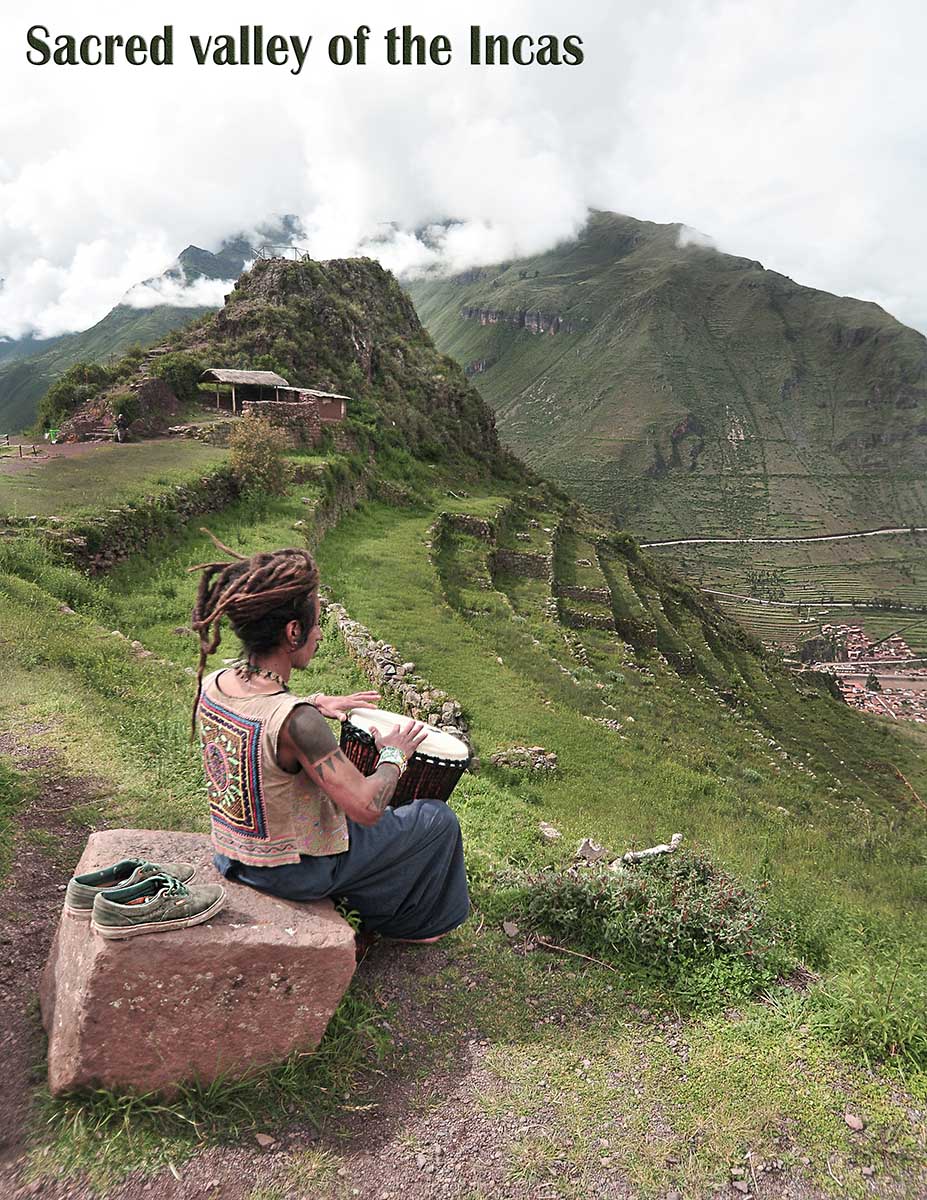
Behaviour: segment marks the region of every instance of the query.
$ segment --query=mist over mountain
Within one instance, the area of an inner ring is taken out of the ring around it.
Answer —
[[[545,254],[466,272],[449,279],[423,279],[407,284],[419,312],[438,346],[461,362],[495,410],[501,436],[519,455],[589,504],[639,535],[653,538],[819,532],[824,518],[849,531],[886,523],[924,522],[927,506],[927,340],[875,304],[807,288],[755,261],[720,253],[680,225],[660,225],[610,213],[594,213],[581,235]]]
[[[151,346],[198,316],[221,307],[225,296],[262,243],[287,245],[302,235],[297,217],[286,216],[275,222],[268,222],[250,234],[237,234],[223,241],[215,252],[189,244],[165,271],[134,286],[104,318],[86,330],[47,339],[30,336],[21,339],[0,341],[0,433],[27,428],[34,420],[38,400],[61,373],[78,361],[103,363],[124,353],[131,345]]]

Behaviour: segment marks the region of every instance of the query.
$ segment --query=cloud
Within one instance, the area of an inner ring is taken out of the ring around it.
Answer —
[[[703,248],[717,249],[717,244],[710,236],[688,226],[682,225],[679,231],[677,239],[677,244],[680,248],[684,248],[688,246],[695,246]]]
[[[200,278],[190,283],[170,276],[163,276],[136,285],[122,297],[121,303],[134,309],[146,309],[162,305],[181,307],[221,307],[225,297],[234,285],[234,280],[217,280]]]
[[[134,286],[161,273],[189,242],[214,250],[224,237],[288,211],[300,215],[314,257],[370,252],[395,271],[452,270],[538,252],[575,234],[591,206],[703,230],[721,249],[758,260],[805,283],[878,301],[908,323],[927,330],[927,258],[920,211],[927,186],[921,52],[927,31],[927,11],[909,0],[895,0],[891,18],[861,0],[744,4],[734,0],[608,0],[471,0],[464,15],[439,11],[423,0],[399,0],[387,20],[451,38],[456,54],[450,67],[386,66],[381,57],[386,20],[369,0],[345,0],[335,11],[266,0],[259,17],[265,32],[315,38],[301,75],[273,67],[195,67],[188,35],[233,31],[258,19],[245,0],[164,1],[150,23],[110,0],[83,9],[61,0],[47,0],[40,17],[25,19],[7,4],[0,22],[0,336],[48,335],[90,325],[131,289],[132,303],[186,302],[187,293]],[[175,28],[174,67],[30,67],[24,62],[25,26],[38,18],[54,33],[159,32],[167,22]],[[581,67],[471,67],[466,58],[471,21],[488,33],[580,34],[587,60]],[[369,66],[333,67],[324,49],[330,35],[370,24]]]

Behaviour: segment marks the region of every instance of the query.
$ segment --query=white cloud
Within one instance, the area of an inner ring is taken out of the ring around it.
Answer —
[[[151,21],[109,0],[81,10],[64,0],[47,0],[40,16],[23,17],[7,4],[0,22],[0,336],[47,335],[92,324],[140,280],[158,275],[188,242],[214,249],[224,236],[288,211],[301,215],[314,257],[373,252],[394,270],[453,269],[536,252],[576,233],[590,205],[703,230],[721,249],[756,259],[805,283],[878,301],[912,325],[927,329],[927,254],[921,234],[922,197],[927,191],[921,48],[927,34],[927,12],[910,0],[894,0],[890,15],[861,0],[759,4],[728,0],[581,0],[567,7],[553,0],[473,0],[461,14],[448,14],[421,0],[398,0],[386,18],[371,0],[345,0],[335,11],[266,0],[259,13],[243,0],[164,1]],[[29,67],[24,60],[26,27],[38,19],[54,33],[154,32],[174,23],[174,67]],[[281,67],[193,67],[188,34],[233,31],[259,20],[270,34],[313,34],[315,41],[300,77]],[[588,59],[582,67],[470,67],[466,53],[471,20],[487,32],[581,34]],[[452,36],[456,58],[449,68],[385,66],[381,38],[388,22]],[[371,24],[370,66],[336,68],[327,62],[327,38]],[[133,302],[155,301],[151,289],[135,290]]]
[[[223,304],[225,295],[229,293],[234,285],[234,280],[217,280],[200,278],[190,283],[171,277],[160,277],[139,284],[129,290],[121,299],[121,303],[134,309],[146,309],[162,305],[182,307],[219,307]]]

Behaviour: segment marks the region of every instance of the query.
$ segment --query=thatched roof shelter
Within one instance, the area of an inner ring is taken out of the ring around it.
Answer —
[[[220,408],[220,385],[229,385],[231,389],[231,412],[241,411],[242,401],[265,399],[265,391],[270,391],[272,398],[276,398],[278,389],[289,387],[287,380],[275,372],[264,370],[247,370],[216,368],[204,371],[200,376],[201,380],[216,383],[216,406]]]
[[[238,385],[251,385],[269,387],[288,387],[288,381],[277,373],[265,370],[209,369],[202,373],[201,380]]]

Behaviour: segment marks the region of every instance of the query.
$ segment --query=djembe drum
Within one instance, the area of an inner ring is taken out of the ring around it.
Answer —
[[[471,762],[469,747],[459,738],[426,724],[427,736],[409,760],[407,769],[400,779],[390,803],[395,808],[419,798],[447,801],[458,781]],[[350,709],[341,729],[340,745],[347,757],[366,777],[374,772],[379,752],[371,731],[375,730],[382,737],[399,725],[407,723],[409,718],[385,710],[370,708]]]

